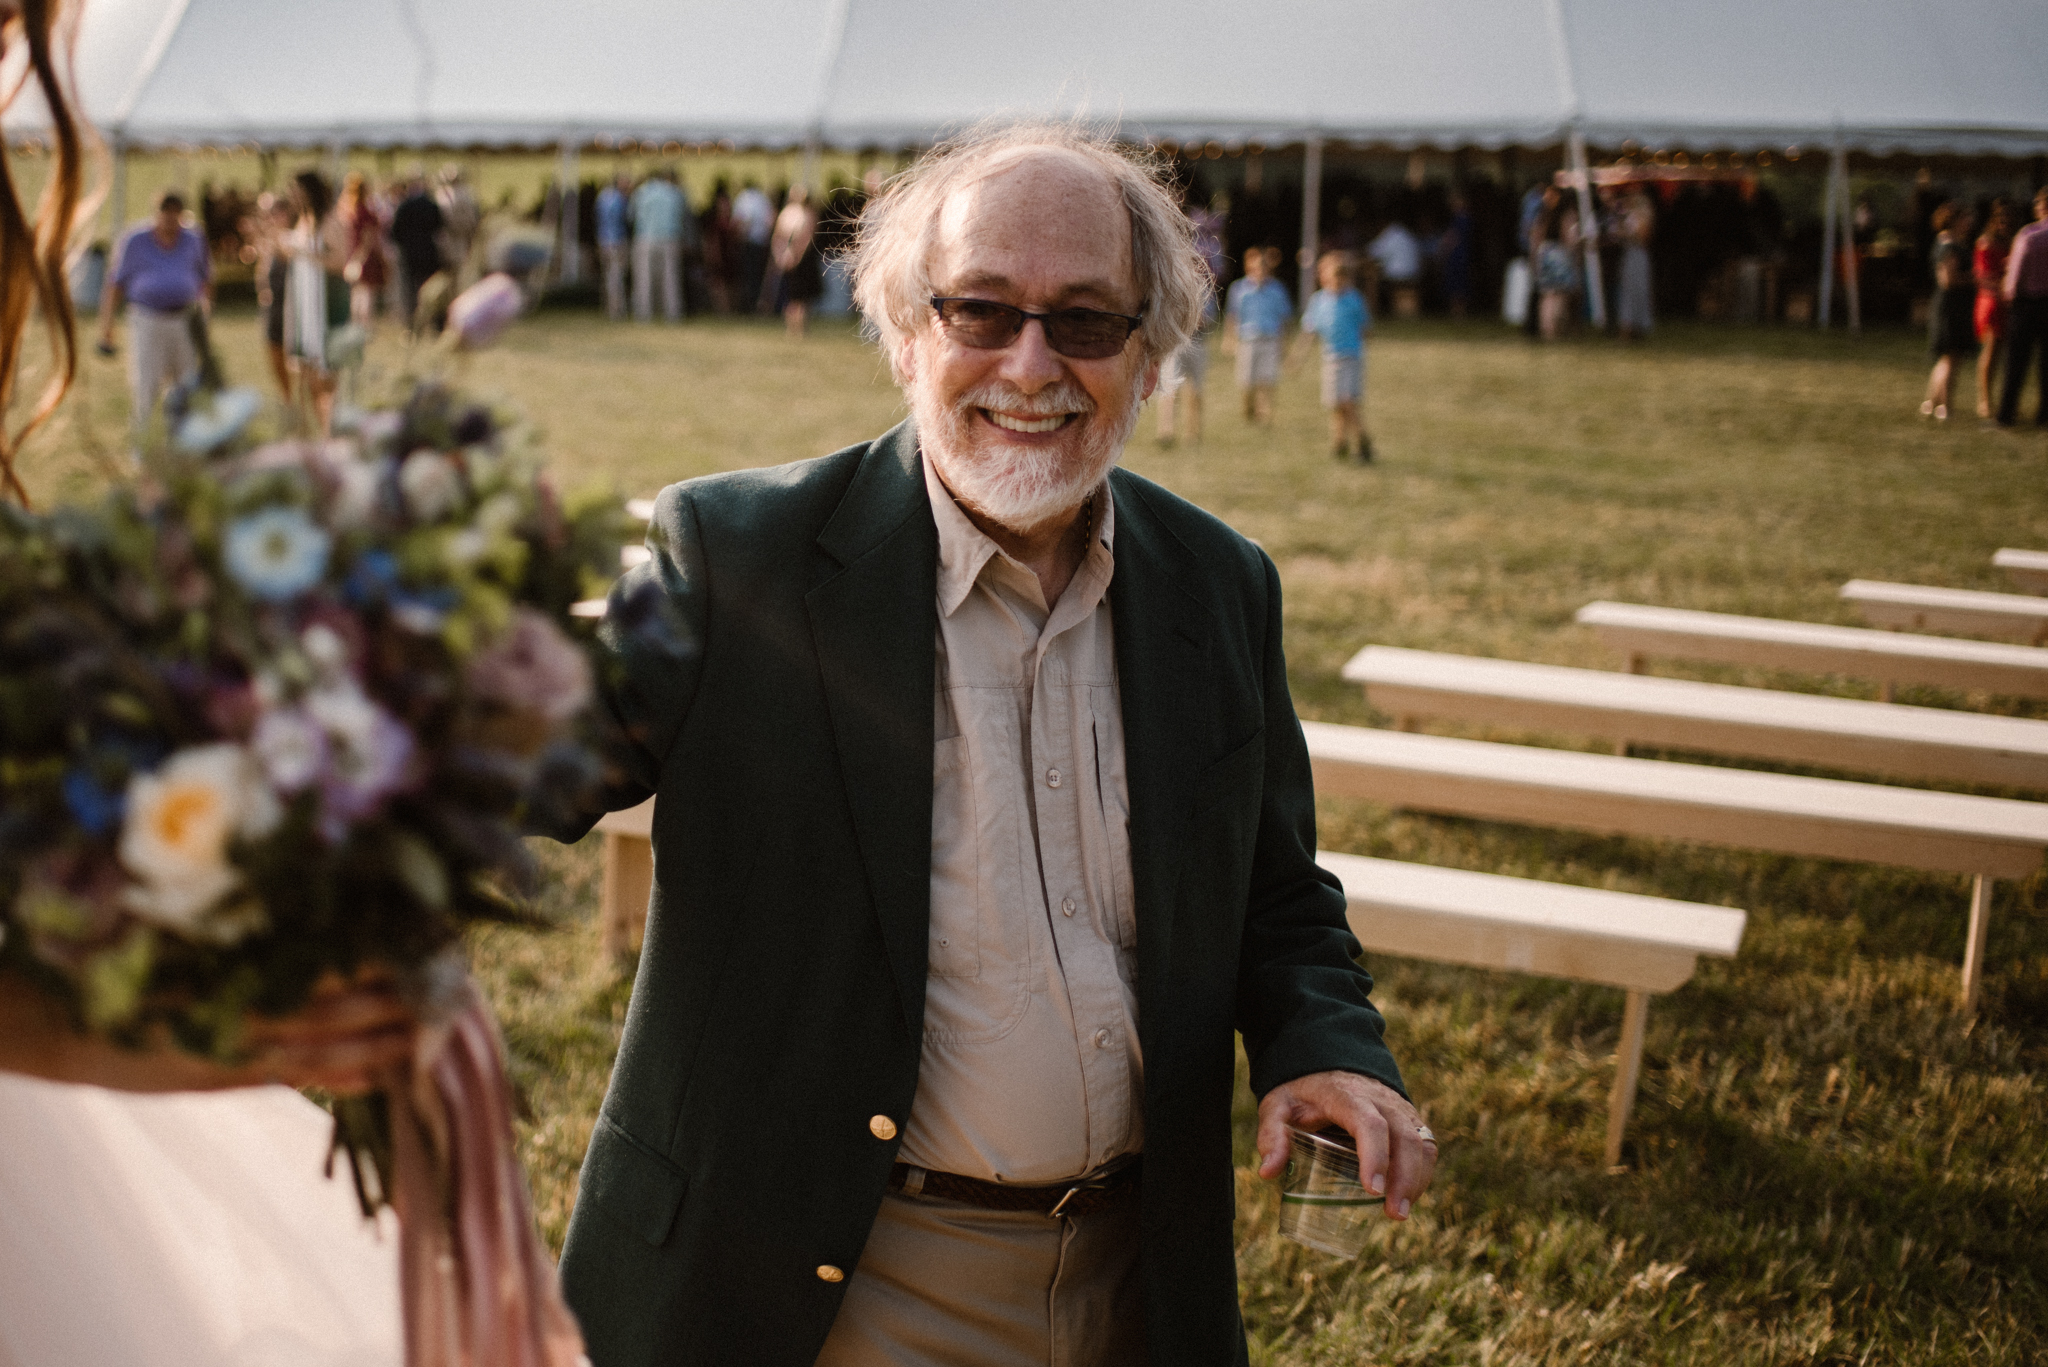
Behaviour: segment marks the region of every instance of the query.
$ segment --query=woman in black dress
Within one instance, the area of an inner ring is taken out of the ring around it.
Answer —
[[[809,188],[800,183],[789,188],[787,200],[776,221],[771,246],[773,261],[782,273],[785,323],[789,336],[803,336],[810,307],[823,294],[823,262],[817,239],[818,215],[811,206]]]

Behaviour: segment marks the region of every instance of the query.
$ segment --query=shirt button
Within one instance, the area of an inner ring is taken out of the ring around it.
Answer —
[[[1061,904],[1061,908],[1064,915],[1070,917],[1074,915],[1077,909],[1077,904],[1073,898],[1065,898]]]
[[[1060,770],[1054,768],[1047,771],[1047,782],[1049,787],[1057,789],[1061,786],[1062,778]]]
[[[871,1118],[867,1127],[877,1140],[887,1141],[893,1140],[898,1132],[896,1124],[886,1115],[877,1114]]]
[[[844,1279],[845,1274],[839,1267],[829,1264],[819,1265],[815,1272],[819,1279],[828,1283],[838,1283]]]
[[[1098,1049],[1106,1048],[1109,1042],[1109,1030],[1100,1028],[1093,1036],[1095,1045]]]

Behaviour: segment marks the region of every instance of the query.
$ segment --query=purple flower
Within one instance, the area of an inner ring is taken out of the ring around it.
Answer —
[[[318,783],[322,799],[321,833],[336,844],[346,835],[349,826],[376,811],[384,798],[408,784],[416,746],[411,731],[362,692],[352,681],[314,691],[305,697],[304,711],[327,736],[329,761]]]
[[[467,681],[477,696],[510,708],[538,713],[549,721],[559,723],[580,712],[591,696],[592,680],[589,662],[584,652],[545,615],[528,607],[514,611],[510,628],[486,650],[473,657],[467,669]]]
[[[514,320],[524,307],[524,298],[517,284],[509,275],[497,272],[485,276],[455,298],[449,306],[446,328],[463,348],[473,349],[488,345]]]
[[[281,792],[290,793],[300,791],[317,781],[328,768],[330,749],[325,731],[303,709],[287,708],[266,712],[254,729],[250,745],[271,785]]]

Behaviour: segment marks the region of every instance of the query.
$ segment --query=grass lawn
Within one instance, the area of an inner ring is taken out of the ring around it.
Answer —
[[[1981,1012],[1971,1021],[1954,1009],[1967,891],[1961,878],[1412,815],[1325,799],[1321,841],[1330,848],[1734,905],[1751,913],[1742,954],[1653,1005],[1642,1090],[1622,1171],[1599,1161],[1622,997],[1619,991],[1393,959],[1373,962],[1396,1053],[1444,1148],[1436,1187],[1407,1228],[1385,1227],[1357,1263],[1341,1263],[1276,1239],[1273,1191],[1240,1171],[1242,1297],[1256,1363],[2026,1363],[2048,1358],[2048,1042],[2048,896],[2039,877],[1998,889]],[[1584,340],[1538,349],[1492,325],[1384,327],[1369,356],[1369,417],[1381,464],[1339,468],[1327,457],[1310,364],[1287,378],[1272,431],[1249,431],[1232,411],[1225,367],[1213,369],[1209,442],[1198,451],[1156,449],[1149,416],[1128,464],[1218,513],[1267,548],[1285,580],[1292,685],[1303,717],[1380,722],[1337,674],[1346,656],[1370,642],[1611,668],[1572,610],[1595,597],[1825,621],[1851,621],[1834,593],[1851,576],[1995,589],[1994,548],[2048,545],[2048,441],[1915,418],[1925,364],[1918,336],[1671,328],[1640,349]],[[612,327],[590,318],[540,315],[468,365],[467,383],[504,396],[545,428],[561,480],[645,493],[675,478],[814,455],[883,430],[901,411],[879,361],[842,326],[793,344],[767,324]],[[595,950],[596,846],[547,854],[562,934],[485,933],[474,944],[536,1113],[523,1138],[547,1235],[559,1242],[628,993]],[[124,403],[113,366],[88,358],[82,394],[24,464],[40,496],[94,483],[89,449],[118,450]],[[1700,676],[1873,696],[1854,682],[1704,669]],[[232,373],[258,377],[252,322],[221,324]],[[1909,689],[1908,702],[2027,712],[2012,701]],[[1250,1163],[1249,1095],[1236,1116],[1240,1163]],[[372,365],[396,364],[396,343],[380,341]]]

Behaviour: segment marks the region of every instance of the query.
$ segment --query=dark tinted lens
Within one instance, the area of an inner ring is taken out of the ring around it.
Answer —
[[[940,305],[942,319],[959,340],[967,345],[982,348],[997,348],[1008,345],[1020,333],[1024,318],[1022,312],[1012,307],[992,302],[968,299],[949,299]]]
[[[1049,346],[1056,352],[1077,359],[1103,359],[1118,354],[1127,342],[1132,330],[1130,320],[1118,315],[1090,309],[1069,309],[1049,313],[1043,320]]]

